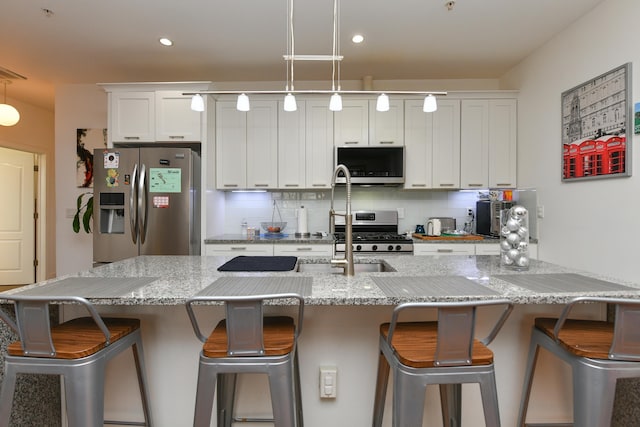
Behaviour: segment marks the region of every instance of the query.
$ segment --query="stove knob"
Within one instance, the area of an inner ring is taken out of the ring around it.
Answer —
[[[379,248],[378,247],[377,245],[373,245],[372,248],[373,251],[375,251]]]
[[[401,245],[397,245],[396,248],[397,251],[400,251],[402,249]]]
[[[355,249],[358,251],[361,251],[362,250],[362,246],[360,245],[356,245]]]
[[[393,251],[394,248],[393,245],[389,245],[388,247],[388,251]]]

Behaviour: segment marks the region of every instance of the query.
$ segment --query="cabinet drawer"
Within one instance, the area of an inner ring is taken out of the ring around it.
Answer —
[[[296,256],[300,257],[311,256],[332,256],[332,249],[331,245],[315,244],[302,244],[298,245],[284,244],[275,244],[273,252],[275,256]]]
[[[475,244],[414,244],[414,255],[475,255]]]
[[[212,244],[206,245],[205,252],[207,256],[237,256],[241,255],[258,256],[273,256],[273,245],[269,244],[249,244]]]
[[[496,244],[490,243],[492,244],[479,244],[475,245],[475,254],[478,255],[499,255],[500,253],[500,248],[499,243],[494,243]]]

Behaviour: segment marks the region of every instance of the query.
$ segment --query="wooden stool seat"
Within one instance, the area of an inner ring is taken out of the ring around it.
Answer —
[[[264,354],[268,356],[276,356],[288,354],[293,351],[295,340],[295,325],[293,319],[289,317],[279,316],[277,317],[265,317],[263,321],[263,332]],[[203,346],[203,353],[206,357],[213,358],[220,358],[228,356],[228,340],[226,319],[219,322]]]
[[[614,335],[614,324],[603,321],[581,320],[567,319],[564,324],[558,336],[558,342],[567,351],[578,356],[597,359],[608,359]],[[557,322],[558,318],[535,318],[535,327],[539,329],[549,337],[554,338],[554,328]]]
[[[401,363],[407,366],[418,368],[435,367],[437,340],[437,322],[405,322],[396,324],[396,328],[393,335],[392,344]],[[474,338],[473,349],[471,355],[471,365],[487,365],[493,363],[493,352],[478,340]],[[380,326],[380,333],[386,339],[388,335],[389,323],[385,323]]]
[[[63,359],[77,359],[94,354],[106,346],[106,341],[103,333],[92,318],[88,317],[81,317],[66,322],[51,328],[51,335],[54,346],[56,350],[56,354],[48,357]],[[112,343],[140,328],[140,323],[139,319],[120,318],[102,318],[111,335],[110,342]],[[19,340],[8,345],[8,354],[15,356],[31,356],[23,352],[22,344]]]

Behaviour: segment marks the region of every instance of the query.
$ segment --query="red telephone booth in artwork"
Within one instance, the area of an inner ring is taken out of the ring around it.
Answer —
[[[582,176],[586,177],[589,176],[593,176],[598,174],[596,151],[596,142],[592,140],[587,140],[579,144],[578,150],[579,156],[583,162],[582,171]]]
[[[616,136],[609,138],[606,142],[606,148],[608,160],[607,165],[608,173],[613,174],[626,172],[625,171],[626,137],[622,136]]]
[[[583,172],[582,169],[583,162],[579,153],[579,144],[565,144],[564,149],[564,178],[572,178],[581,177]]]

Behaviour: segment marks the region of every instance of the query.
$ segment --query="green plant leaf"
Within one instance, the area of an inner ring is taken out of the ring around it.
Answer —
[[[77,233],[78,233],[80,229],[80,225],[79,214],[77,213],[74,215],[72,227],[74,232]]]

